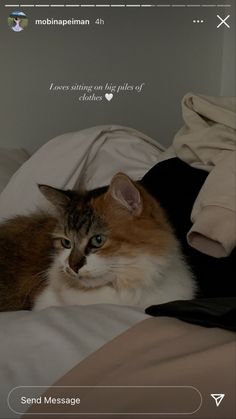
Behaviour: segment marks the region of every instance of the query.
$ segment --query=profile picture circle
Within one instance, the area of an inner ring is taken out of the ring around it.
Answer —
[[[11,29],[15,32],[20,32],[24,30],[28,25],[28,18],[24,12],[20,11],[15,11],[11,13],[8,18],[8,24]]]

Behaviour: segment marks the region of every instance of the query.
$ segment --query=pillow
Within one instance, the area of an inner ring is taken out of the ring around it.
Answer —
[[[7,184],[11,177],[18,169],[29,157],[29,155],[25,150],[21,149],[16,149],[4,148],[0,147],[0,194],[4,188]]]
[[[20,214],[26,214],[39,208],[44,209],[49,209],[49,203],[38,190],[37,183],[45,184],[64,189],[91,189],[109,184],[113,175],[120,171],[127,173],[134,179],[140,179],[151,167],[155,165],[164,149],[157,141],[148,137],[144,134],[131,128],[114,125],[104,125],[86,129],[81,131],[67,133],[54,138],[39,148],[17,172],[12,178],[0,196],[0,221]]]

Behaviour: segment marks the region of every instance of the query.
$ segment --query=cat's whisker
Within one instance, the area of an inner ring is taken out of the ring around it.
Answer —
[[[127,263],[129,262],[123,262],[122,260],[122,263],[116,264],[111,264],[110,267],[112,269],[120,269],[128,267],[132,267],[137,268],[134,264],[133,262]]]
[[[41,278],[39,277],[44,277],[44,275],[46,279],[47,278],[49,270],[50,269],[45,269],[47,270],[44,270],[35,274],[35,276]]]

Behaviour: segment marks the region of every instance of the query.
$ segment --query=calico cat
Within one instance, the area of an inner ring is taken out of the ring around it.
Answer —
[[[74,305],[83,305],[105,303],[138,306],[145,308],[150,305],[164,303],[172,300],[193,298],[195,293],[195,282],[192,274],[184,260],[179,245],[165,214],[156,200],[137,182],[132,181],[126,174],[119,173],[113,177],[109,187],[87,192],[64,191],[45,185],[39,185],[40,190],[56,210],[55,215],[47,213],[37,213],[27,216],[19,216],[2,224],[0,230],[0,310],[10,310],[29,309],[40,310],[49,306]]]

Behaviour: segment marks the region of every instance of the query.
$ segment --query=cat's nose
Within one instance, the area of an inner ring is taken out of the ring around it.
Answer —
[[[69,265],[72,270],[76,273],[78,273],[81,268],[86,264],[86,259],[87,258],[83,257],[78,260],[69,260]]]

